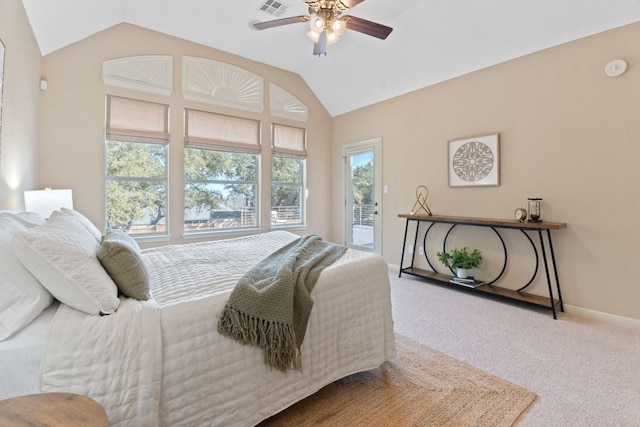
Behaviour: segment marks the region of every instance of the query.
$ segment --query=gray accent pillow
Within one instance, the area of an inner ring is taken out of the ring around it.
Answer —
[[[139,246],[135,240],[123,231],[115,229],[108,229],[103,237],[97,252],[97,257],[101,264],[112,279],[116,284],[121,293],[128,297],[140,300],[147,300],[151,297],[150,286],[150,278],[148,270],[142,258]]]

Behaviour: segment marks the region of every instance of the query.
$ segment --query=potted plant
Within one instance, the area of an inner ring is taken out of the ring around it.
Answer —
[[[470,252],[466,246],[460,249],[454,248],[448,253],[438,251],[437,256],[440,261],[456,272],[456,277],[463,278],[469,277],[468,270],[478,267],[482,259],[482,254],[477,248]]]

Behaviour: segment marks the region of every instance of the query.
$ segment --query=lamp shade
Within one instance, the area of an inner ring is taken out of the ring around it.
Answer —
[[[320,34],[325,28],[325,24],[324,20],[320,17],[319,16],[315,16],[311,18],[310,23],[310,27],[313,32]]]
[[[70,189],[57,189],[55,190],[50,189],[26,191],[24,191],[25,207],[26,211],[34,212],[45,218],[48,218],[52,212],[61,208],[66,208],[73,209],[72,190]]]
[[[331,31],[328,31],[326,32],[327,36],[327,45],[330,45],[336,43],[339,39],[339,38],[335,33]]]
[[[317,33],[313,31],[310,31],[306,33],[307,36],[315,42],[313,43],[318,43],[320,38],[320,33]]]
[[[335,17],[331,19],[330,23],[330,27],[337,37],[339,37],[345,32],[346,28],[346,20],[341,18]]]

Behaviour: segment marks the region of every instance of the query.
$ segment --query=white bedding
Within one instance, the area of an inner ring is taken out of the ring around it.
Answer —
[[[31,394],[39,392],[39,374],[42,357],[44,353],[46,337],[49,325],[59,305],[58,303],[54,302],[29,324],[10,338],[0,342],[0,400],[21,395]]]
[[[281,231],[223,241],[169,246],[142,251],[151,275],[153,299],[143,303],[124,298],[116,315],[100,317],[87,315],[62,305],[52,322],[41,377],[43,391],[69,391],[89,395],[105,407],[111,425],[178,426],[251,426],[313,393],[332,381],[352,373],[374,368],[395,354],[389,283],[386,264],[380,256],[351,249],[338,261],[323,271],[312,293],[315,303],[301,350],[303,372],[283,372],[270,370],[260,349],[242,345],[217,333],[218,318],[234,285],[243,274],[270,253],[299,236]]]

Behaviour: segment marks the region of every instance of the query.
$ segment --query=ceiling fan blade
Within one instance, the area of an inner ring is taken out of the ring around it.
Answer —
[[[300,15],[302,16],[288,17],[270,21],[262,22],[255,22],[251,24],[255,29],[262,30],[280,26],[297,23],[305,22],[309,21],[310,17],[306,15]]]
[[[314,43],[313,55],[315,56],[315,55],[319,56],[323,54],[326,56],[327,36],[326,31],[324,31],[320,34],[318,42]]]
[[[391,32],[392,32],[393,28],[380,24],[360,18],[352,16],[347,16],[346,28],[372,36],[381,39],[386,39]]]
[[[346,9],[350,9],[356,6],[364,1],[365,0],[339,0],[339,1]]]

